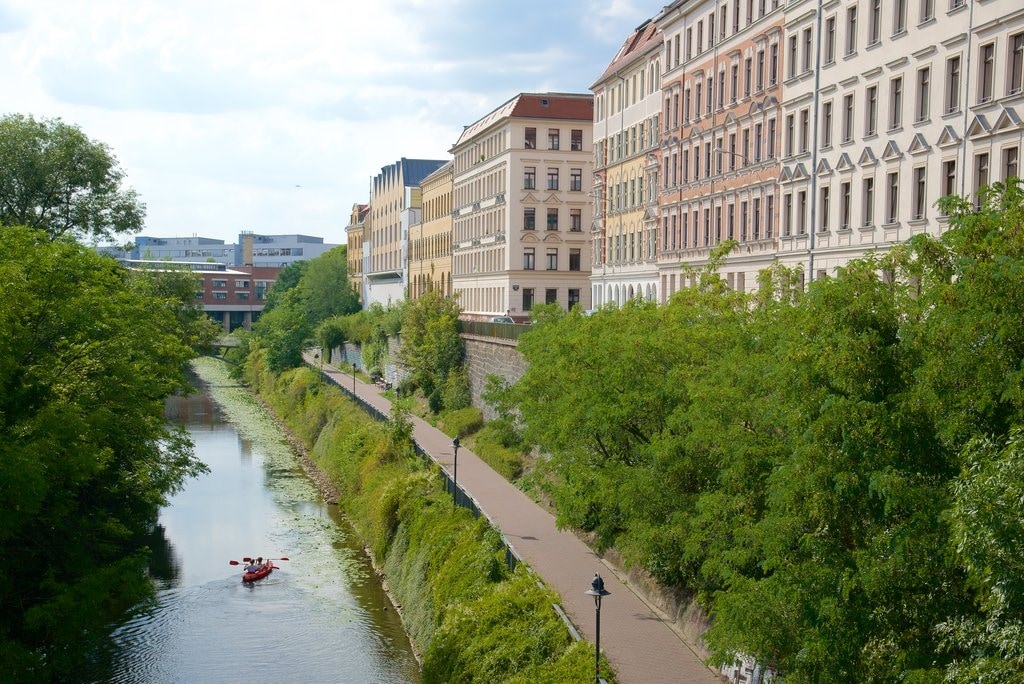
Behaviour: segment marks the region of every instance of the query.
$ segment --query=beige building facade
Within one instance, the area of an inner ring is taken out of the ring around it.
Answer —
[[[447,297],[452,294],[452,225],[453,163],[449,162],[422,180],[421,195],[422,209],[419,222],[409,226],[409,298],[414,300],[428,291],[436,291]]]
[[[658,193],[660,157],[661,75],[662,34],[656,21],[648,21],[636,29],[627,39],[603,74],[591,88],[595,98],[594,117],[594,147],[595,151],[592,289],[592,302],[595,309],[611,302],[621,305],[630,299],[643,298],[656,301],[660,290],[657,261]]]
[[[360,295],[360,300],[364,301],[362,270],[364,259],[363,251],[365,223],[369,208],[368,204],[353,204],[346,230],[347,248],[347,271],[349,283],[353,290]]]
[[[593,97],[589,94],[519,94],[466,128],[451,150],[453,157],[453,289],[465,317],[483,319],[506,314],[524,321],[535,304],[556,303],[564,308],[591,306],[590,285],[592,203],[589,193],[593,183]]]

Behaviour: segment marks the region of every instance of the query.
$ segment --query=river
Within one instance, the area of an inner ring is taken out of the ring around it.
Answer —
[[[189,481],[161,513],[153,541],[154,557],[151,572],[157,585],[156,598],[114,634],[113,682],[248,682],[252,681],[381,683],[420,682],[419,668],[399,619],[355,535],[334,506],[325,503],[297,463],[281,431],[247,392],[229,379],[220,363],[205,358],[196,364],[207,385],[200,394],[167,401],[167,419],[185,426],[194,442],[197,457],[209,466],[211,472]],[[241,568],[228,563],[246,556],[287,557],[270,576],[253,584],[241,583]]]

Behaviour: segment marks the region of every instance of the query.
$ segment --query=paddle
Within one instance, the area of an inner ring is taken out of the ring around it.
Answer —
[[[229,563],[231,565],[239,565],[242,564],[238,561],[234,560],[230,560]],[[248,557],[243,557],[243,562],[247,563],[252,561],[254,559],[252,559]]]

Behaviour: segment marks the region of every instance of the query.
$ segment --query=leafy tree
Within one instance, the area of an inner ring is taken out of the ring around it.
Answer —
[[[435,393],[440,397],[447,384],[449,375],[461,367],[463,351],[458,329],[459,309],[454,299],[444,297],[436,291],[430,291],[405,305],[401,331],[401,347],[400,352],[402,360],[412,371],[413,381],[429,396]]]
[[[117,234],[137,232],[143,228],[145,207],[133,190],[120,188],[125,174],[106,145],[89,139],[79,128],[57,119],[36,119],[30,116],[12,114],[0,118],[0,222],[10,226],[24,225],[44,230],[53,239],[64,236],[86,238],[110,238]]]
[[[0,256],[0,391],[0,541],[5,561],[0,568],[0,668],[28,679],[76,680],[88,651],[106,637],[111,623],[152,589],[145,579],[143,541],[168,495],[178,490],[185,479],[202,471],[184,431],[168,428],[163,415],[164,398],[189,387],[183,364],[195,354],[188,342],[201,342],[209,328],[184,310],[194,299],[194,285],[182,296],[173,280],[154,280],[151,274],[132,274],[109,259],[69,241],[51,241],[49,232],[19,227],[4,227],[4,249]]]
[[[963,452],[964,470],[954,485],[954,503],[951,513],[953,529],[952,543],[979,596],[980,614],[967,614],[940,625],[940,631],[947,636],[947,649],[967,654],[952,665],[950,679],[957,682],[1024,682],[1024,561],[1020,553],[1024,532],[1021,504],[1024,500],[1024,431],[1015,427],[1004,445],[983,437],[973,440]]]
[[[354,313],[360,309],[357,295],[348,284],[347,267],[347,246],[341,245],[330,250],[310,261],[300,281],[308,317],[315,324],[332,317]]]

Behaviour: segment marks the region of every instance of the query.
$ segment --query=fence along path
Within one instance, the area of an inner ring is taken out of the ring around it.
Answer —
[[[515,554],[532,568],[561,597],[563,608],[584,637],[592,642],[595,638],[595,609],[592,597],[584,594],[595,572],[600,572],[610,594],[601,603],[601,646],[619,681],[625,684],[649,684],[703,682],[720,683],[724,679],[708,668],[667,622],[617,577],[596,554],[571,532],[557,529],[554,517],[488,466],[465,446],[460,446],[458,457],[458,484],[504,536]],[[352,374],[323,363],[322,374],[351,395],[355,386],[355,397],[364,405],[386,416],[392,405],[377,386],[354,379]],[[454,471],[452,439],[418,417],[413,417],[414,438],[420,448],[450,474]],[[320,360],[308,355],[305,360],[313,368],[321,367]]]

